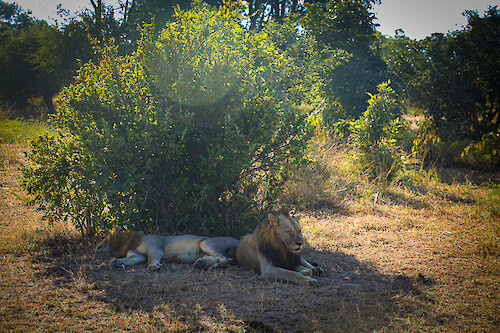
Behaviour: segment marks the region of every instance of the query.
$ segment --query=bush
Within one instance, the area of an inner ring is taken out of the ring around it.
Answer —
[[[461,157],[470,165],[479,169],[494,170],[498,170],[500,166],[500,128],[495,132],[491,132],[483,135],[480,142],[473,142],[466,147],[461,154]]]
[[[369,106],[362,116],[356,121],[351,123],[350,129],[354,147],[354,156],[356,160],[361,166],[369,171],[371,178],[383,181],[390,181],[394,177],[404,164],[404,154],[399,144],[403,131],[406,127],[403,119],[401,116],[402,106],[397,102],[395,92],[389,85],[390,82],[384,82],[378,86],[378,93],[374,95],[369,94],[371,98],[368,101]]]
[[[287,58],[281,55],[266,33],[247,33],[241,28],[235,5],[222,5],[218,11],[211,10],[205,5],[197,5],[192,11],[176,11],[176,22],[167,24],[156,42],[151,37],[152,26],[144,26],[137,50],[131,55],[120,57],[114,44],[99,45],[101,60],[98,64],[90,62],[82,66],[74,83],[63,89],[56,101],[58,111],[53,120],[60,132],[60,136],[42,136],[32,142],[31,166],[24,168],[25,186],[37,204],[53,219],[69,218],[86,233],[115,224],[125,224],[132,228],[158,232],[241,233],[249,219],[275,204],[282,185],[287,180],[291,167],[305,162],[302,152],[310,135],[304,115],[283,97],[287,92],[279,74],[287,67]]]
[[[423,121],[418,136],[414,141],[412,150],[424,165],[437,165],[443,167],[470,167],[482,170],[491,171],[497,170],[500,165],[500,131],[487,133],[482,136],[480,141],[461,140],[449,141],[443,141],[435,134],[436,132],[429,122]]]

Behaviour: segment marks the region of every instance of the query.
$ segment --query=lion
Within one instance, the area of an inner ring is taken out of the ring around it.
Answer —
[[[114,256],[110,262],[110,266],[116,268],[120,268],[144,262],[147,260],[148,268],[153,271],[160,269],[162,267],[161,260],[183,263],[194,263],[194,268],[205,269],[220,267],[224,267],[232,263],[235,256],[235,250],[238,244],[238,240],[232,237],[208,237],[193,235],[177,235],[163,236],[134,231],[122,231],[123,227],[115,226],[103,240],[95,247],[95,251],[105,251],[110,252]]]
[[[281,209],[269,213],[266,218],[259,223],[254,232],[241,238],[236,251],[236,256],[238,264],[246,267],[260,274],[261,278],[268,278],[300,284],[308,284],[313,285],[317,284],[317,280],[311,276],[317,276],[323,274],[323,269],[315,266],[306,261],[301,255],[304,245],[304,241],[299,224],[290,214],[287,210]]]

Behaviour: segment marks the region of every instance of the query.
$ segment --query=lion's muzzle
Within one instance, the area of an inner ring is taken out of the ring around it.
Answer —
[[[290,251],[293,253],[298,253],[302,251],[303,246],[303,242],[301,241],[296,241],[293,248],[290,248]]]

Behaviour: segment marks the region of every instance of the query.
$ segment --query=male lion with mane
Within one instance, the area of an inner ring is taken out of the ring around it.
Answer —
[[[184,263],[194,263],[194,267],[202,269],[228,266],[233,261],[235,254],[235,250],[238,244],[238,240],[232,237],[215,237],[211,238],[202,236],[190,235],[178,235],[164,236],[149,234],[145,234],[142,232],[128,231],[122,232],[122,227],[115,226],[103,240],[96,246],[95,251],[108,251],[115,257],[110,260],[110,265],[115,268],[119,268],[147,261],[149,270],[157,270],[162,267],[161,260]]]
[[[265,219],[260,222],[253,233],[242,237],[237,248],[236,255],[238,263],[260,274],[261,278],[270,278],[300,284],[316,284],[317,280],[311,277],[322,274],[323,270],[314,266],[305,260],[301,255],[304,245],[304,240],[301,233],[301,228],[295,219],[291,217],[288,211],[284,209],[269,213]]]

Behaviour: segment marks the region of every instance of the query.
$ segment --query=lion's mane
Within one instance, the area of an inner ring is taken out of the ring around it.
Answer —
[[[267,217],[259,223],[254,233],[258,241],[258,248],[261,254],[265,256],[275,266],[290,270],[295,270],[300,264],[300,253],[293,253],[289,251],[284,243],[279,237],[277,227],[272,224]],[[292,218],[286,209],[281,209],[276,211],[270,212],[277,218],[282,215],[289,220]]]
[[[137,248],[141,242],[144,232],[133,231],[125,232],[121,232],[117,229],[113,229],[110,233],[109,238],[109,246],[112,254],[118,258],[126,256],[128,251],[133,250]]]

